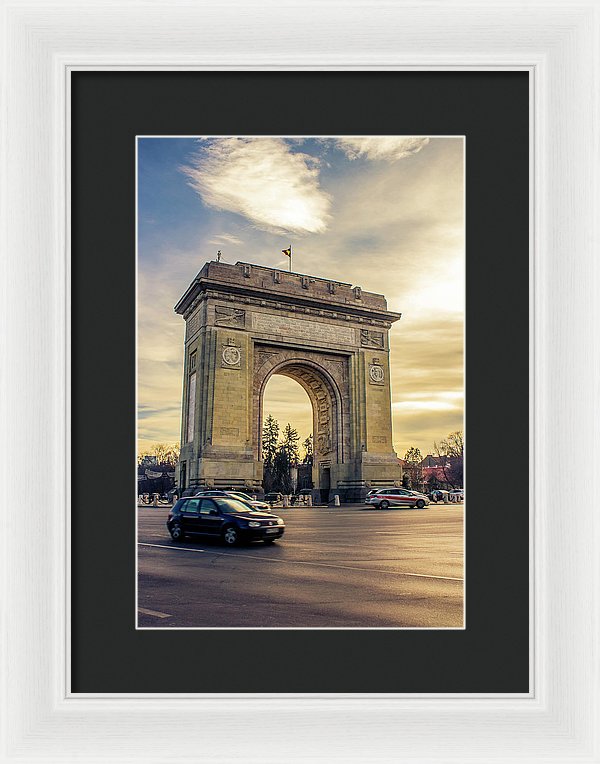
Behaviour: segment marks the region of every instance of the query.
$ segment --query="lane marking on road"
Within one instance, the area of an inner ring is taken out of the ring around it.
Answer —
[[[387,570],[383,569],[376,569],[339,565],[328,563],[288,560],[276,560],[263,557],[259,558],[250,555],[236,554],[214,551],[215,555],[250,559],[256,561],[267,561],[273,563],[302,565],[309,566],[324,567],[370,573],[379,573],[391,575],[452,581],[464,583],[464,578],[451,577],[428,574],[422,574]],[[204,549],[189,548],[138,542],[139,546],[181,551],[207,553]]]
[[[384,535],[407,535],[411,533],[410,529],[402,529],[404,530],[390,531],[374,531],[375,534]]]
[[[186,551],[199,552],[205,552],[208,550],[198,548],[184,547],[179,547],[168,545],[155,544],[144,542],[138,542],[138,546],[144,546],[160,548],[167,549],[173,549]]]
[[[168,618],[172,617],[171,615],[149,609],[138,607],[138,612],[146,615],[153,616],[159,618]]]

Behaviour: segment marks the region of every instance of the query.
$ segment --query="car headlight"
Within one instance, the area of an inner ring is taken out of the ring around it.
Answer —
[[[281,517],[277,518],[277,525],[284,525],[284,521]]]
[[[249,527],[260,527],[261,523],[256,521],[249,521],[248,523]]]

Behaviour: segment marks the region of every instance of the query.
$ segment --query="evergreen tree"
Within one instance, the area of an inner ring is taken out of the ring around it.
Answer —
[[[262,434],[262,453],[264,462],[264,466],[266,470],[272,469],[278,446],[279,434],[279,423],[270,413],[264,422]]]
[[[283,434],[282,448],[286,452],[288,463],[288,467],[296,466],[299,461],[299,450],[298,445],[300,437],[296,429],[291,427],[291,423],[287,423],[284,429]]]
[[[279,447],[275,456],[271,475],[272,479],[272,486],[273,490],[286,494],[290,494],[293,489],[292,481],[290,473],[290,463],[287,449],[283,443]]]
[[[268,415],[264,422],[262,433],[262,452],[264,465],[263,476],[263,484],[266,492],[274,491],[288,494],[292,492],[293,488],[291,476],[291,467],[296,466],[300,460],[299,451],[299,436],[297,430],[288,423],[283,430],[281,442],[279,440],[279,423],[272,415]],[[312,435],[304,443],[305,449],[309,440],[312,461]]]

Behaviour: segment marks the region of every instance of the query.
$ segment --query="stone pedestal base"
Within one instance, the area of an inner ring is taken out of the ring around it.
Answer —
[[[332,469],[332,486],[330,490],[330,500],[337,493],[343,503],[363,502],[369,490],[380,488],[391,487],[400,487],[402,479],[402,469],[394,452],[387,454],[371,454],[367,452],[363,452],[360,460],[346,465],[334,465],[337,469]],[[337,476],[335,483],[333,479],[336,472]]]
[[[187,467],[187,487],[191,489],[239,490],[252,494],[262,493],[263,466],[261,462],[256,462],[251,451],[229,451],[212,447],[207,447],[200,458],[194,458],[193,453],[186,448],[182,453],[180,461],[186,461]]]

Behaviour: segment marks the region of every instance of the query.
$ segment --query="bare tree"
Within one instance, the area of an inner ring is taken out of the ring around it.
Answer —
[[[138,454],[138,464],[142,463],[145,457],[155,457],[157,465],[166,465],[174,468],[179,459],[180,449],[179,443],[169,445],[161,443],[154,444],[148,449]]]
[[[463,486],[464,439],[462,431],[456,431],[449,434],[447,438],[439,442],[439,444],[434,442],[434,450],[436,455],[439,459],[445,482],[449,484],[452,488],[458,488]]]
[[[415,447],[411,447],[406,452],[404,457],[405,467],[404,466],[405,472],[408,476],[409,487],[422,489],[423,485],[423,475],[421,466],[421,462],[423,458],[419,449]]]

